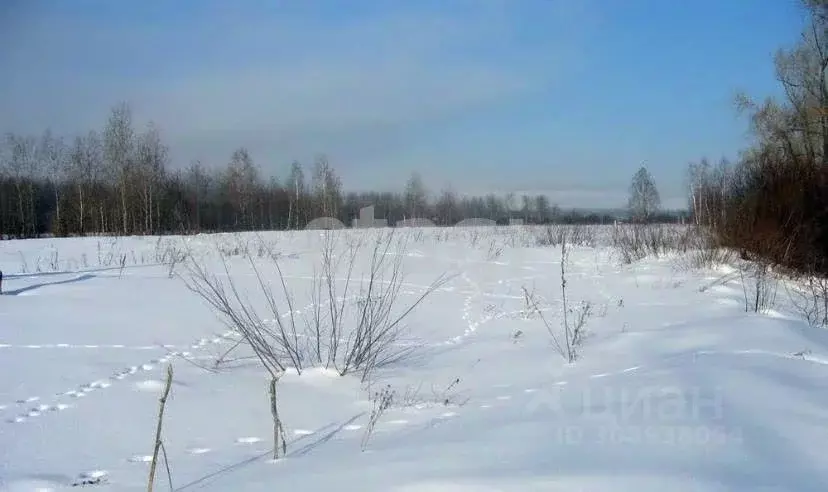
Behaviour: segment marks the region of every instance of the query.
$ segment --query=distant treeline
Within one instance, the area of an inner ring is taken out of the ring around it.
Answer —
[[[123,104],[114,108],[102,132],[92,131],[69,142],[48,132],[36,137],[7,134],[3,143],[0,170],[0,237],[32,238],[48,234],[56,236],[93,235],[177,234],[251,230],[300,229],[316,218],[333,217],[348,225],[364,206],[375,205],[375,218],[386,219],[390,225],[405,219],[425,218],[439,225],[451,225],[468,218],[490,219],[505,224],[511,219],[521,219],[526,223],[613,223],[615,215],[560,210],[544,196],[501,196],[467,197],[446,189],[431,201],[419,175],[412,175],[402,193],[381,192],[343,193],[340,179],[331,164],[323,156],[314,161],[308,177],[301,163],[293,162],[287,177],[265,177],[246,149],[240,148],[231,155],[225,169],[208,169],[196,161],[185,169],[170,169],[168,151],[157,128],[151,124],[141,132],[134,130],[129,107]],[[653,219],[676,222],[676,215],[663,214]]]

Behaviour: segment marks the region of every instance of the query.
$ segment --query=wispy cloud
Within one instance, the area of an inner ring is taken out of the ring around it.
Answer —
[[[7,117],[1,123],[8,127],[18,117],[32,125],[50,123],[55,107],[66,108],[56,124],[70,128],[75,120],[86,125],[118,100],[127,99],[140,117],[157,121],[172,140],[216,146],[217,139],[264,146],[268,138],[297,140],[325,152],[325,139],[339,132],[369,141],[378,127],[419,123],[446,118],[472,109],[500,103],[543,87],[550,77],[567,72],[546,63],[557,54],[564,57],[572,52],[568,32],[544,40],[544,45],[520,45],[520,27],[506,2],[457,2],[447,9],[435,4],[401,8],[390,2],[356,15],[340,12],[320,12],[295,7],[261,12],[256,9],[215,8],[177,26],[146,23],[124,23],[119,17],[89,15],[47,16],[32,18],[21,48],[8,53],[5,62],[21,69],[10,83],[12,93],[41,91],[42,102],[11,96],[2,102]],[[542,11],[550,15],[550,28],[564,28],[576,20],[563,1],[551,2]]]

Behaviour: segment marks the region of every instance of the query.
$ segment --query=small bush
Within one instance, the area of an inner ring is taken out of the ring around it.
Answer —
[[[550,224],[535,230],[535,243],[537,246],[550,247],[548,246],[556,247],[561,245],[565,242],[571,245],[587,247],[594,247],[597,243],[596,238],[595,229],[589,226],[579,225]]]
[[[796,286],[788,289],[789,295],[793,304],[802,316],[813,327],[828,327],[828,278],[815,276],[812,275],[800,280]]]

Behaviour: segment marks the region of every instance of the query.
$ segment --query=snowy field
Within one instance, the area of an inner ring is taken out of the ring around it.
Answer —
[[[161,432],[171,476],[161,460],[154,489],[229,491],[391,491],[395,492],[596,491],[828,491],[828,333],[800,320],[780,283],[774,303],[760,313],[746,312],[742,279],[731,265],[694,269],[687,253],[650,257],[626,264],[606,240],[612,227],[598,230],[594,246],[572,245],[566,266],[568,323],[575,323],[584,312],[583,339],[571,364],[559,354],[550,335],[562,336],[561,246],[538,246],[531,228],[492,228],[400,230],[384,257],[403,268],[392,318],[412,304],[442,275],[445,279],[399,324],[406,330],[388,347],[405,355],[364,375],[358,369],[339,376],[336,364],[318,363],[309,331],[315,313],[330,314],[317,289],[326,235],[318,231],[152,238],[79,238],[0,242],[0,269],[5,275],[0,303],[0,491],[67,490],[146,490],[161,395],[168,365],[175,372]],[[273,323],[255,272],[271,287],[284,320],[289,320],[284,292],[290,292],[302,355],[301,370],[290,366],[277,384],[278,407],[287,441],[286,456],[273,461],[273,431],[266,370],[208,303],[189,288],[194,264],[202,267],[226,286],[229,277],[265,322]],[[380,230],[337,231],[338,245],[364,241],[353,260],[350,287],[341,299],[353,315]],[[393,391],[389,407],[371,425],[376,391]],[[344,292],[344,273],[338,272],[336,292]],[[347,340],[353,316],[345,318],[343,336]],[[343,246],[335,258],[345,258],[349,250]]]

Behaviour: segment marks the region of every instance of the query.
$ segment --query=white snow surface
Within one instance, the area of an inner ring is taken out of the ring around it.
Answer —
[[[238,337],[186,284],[186,269],[177,264],[172,277],[163,251],[183,247],[213,272],[224,273],[216,247],[229,251],[234,280],[256,301],[257,281],[248,269],[247,255],[260,260],[255,244],[259,237],[280,254],[280,264],[299,311],[305,312],[321,246],[320,231],[154,238],[72,238],[0,242],[0,268],[5,276],[0,304],[0,491],[99,490],[145,491],[166,367],[172,363],[174,376],[162,431],[174,490],[254,492],[271,490],[433,492],[574,491],[828,491],[828,333],[801,322],[780,287],[773,311],[746,314],[741,280],[726,269],[693,270],[682,255],[646,259],[624,266],[610,246],[573,247],[568,266],[567,296],[571,308],[586,300],[594,307],[578,360],[569,364],[553,349],[548,331],[537,315],[528,317],[522,287],[543,297],[547,320],[557,327],[561,320],[560,248],[534,246],[528,226],[471,229],[408,229],[408,248],[391,253],[402,256],[405,277],[399,303],[409,302],[442,272],[452,274],[451,280],[428,298],[406,319],[406,343],[417,347],[412,357],[378,370],[368,388],[357,373],[340,376],[332,368],[314,367],[288,371],[277,386],[287,441],[287,456],[273,461],[267,373],[240,348],[239,359],[216,372],[203,369],[234,344]],[[387,385],[396,390],[396,403],[381,416],[364,450],[362,444],[371,411],[369,393]],[[164,463],[159,464],[155,490],[170,489]],[[340,236],[371,235],[377,231],[339,231]],[[272,269],[262,268],[267,280],[276,282]]]

